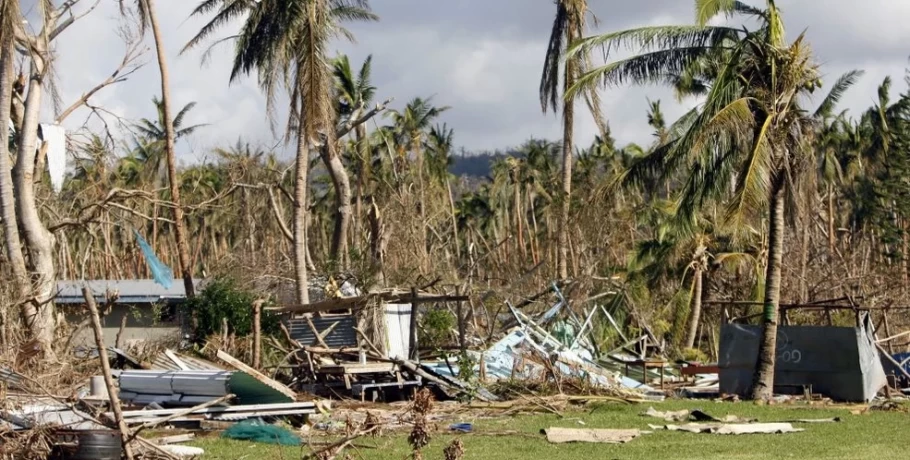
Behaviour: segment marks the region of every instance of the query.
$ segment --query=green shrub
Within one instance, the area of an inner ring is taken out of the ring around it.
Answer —
[[[253,313],[253,304],[259,298],[254,293],[241,289],[232,278],[217,278],[205,286],[205,288],[194,297],[182,305],[186,318],[195,315],[197,322],[196,338],[203,340],[210,335],[221,333],[223,318],[226,318],[231,332],[238,336],[245,336],[252,333]],[[277,333],[279,329],[279,318],[263,309],[269,304],[265,303],[263,307],[261,322],[262,331],[263,335]]]
[[[456,326],[456,320],[454,315],[446,309],[432,309],[425,314],[421,319],[421,324],[422,334],[420,337],[421,343],[421,347],[432,348],[441,348],[450,343],[450,333]]]

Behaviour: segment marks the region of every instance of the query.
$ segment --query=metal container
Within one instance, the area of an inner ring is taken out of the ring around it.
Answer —
[[[104,378],[103,376],[93,376],[90,380],[90,395],[96,397],[100,397],[107,398],[109,397]]]
[[[62,458],[69,460],[120,460],[122,456],[122,448],[120,436],[118,432],[113,430],[86,430],[82,431],[62,431],[57,434],[66,442],[70,443],[75,442],[76,446],[68,449],[62,453]]]

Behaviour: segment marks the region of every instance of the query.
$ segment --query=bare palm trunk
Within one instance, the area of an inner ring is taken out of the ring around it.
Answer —
[[[0,209],[7,253],[7,259],[11,266],[16,292],[20,297],[18,301],[23,303],[23,315],[26,319],[35,315],[34,306],[29,302],[25,302],[30,295],[31,290],[20,238],[15,207],[15,197],[11,170],[9,146],[10,136],[7,128],[11,115],[11,108],[13,73],[13,61],[12,40],[0,44],[0,128],[0,162]]]
[[[769,223],[768,260],[766,272],[762,336],[759,348],[751,395],[753,400],[768,400],[773,394],[775,372],[776,348],[782,272],[781,268],[784,246],[785,224],[784,220],[785,194],[785,186],[779,178],[775,183],[771,198]]]
[[[446,185],[448,194],[450,209],[450,215],[452,223],[453,238],[455,249],[456,260],[460,260],[461,254],[461,250],[457,222],[456,209],[454,201],[454,197],[450,181],[447,175],[446,180]]]
[[[54,261],[54,237],[45,227],[39,215],[34,186],[35,169],[37,149],[37,135],[41,107],[42,83],[45,63],[42,56],[36,56],[32,59],[28,92],[26,97],[23,121],[19,139],[17,160],[13,172],[16,204],[19,221],[28,250],[33,286],[34,302],[33,306],[24,306],[24,312],[27,317],[26,321],[33,337],[41,343],[46,352],[52,353],[51,349],[55,330],[53,298],[56,288],[56,269]],[[43,55],[45,50],[40,50],[39,54]]]
[[[179,179],[176,168],[175,147],[175,135],[170,107],[171,100],[169,86],[169,74],[162,36],[158,21],[154,0],[140,0],[145,2],[146,9],[154,38],[160,75],[162,96],[162,109],[164,121],[166,158],[171,197],[174,207],[175,235],[178,255],[178,259],[187,297],[191,297],[195,295],[190,262],[190,257],[183,211],[181,204],[179,186]]]
[[[526,254],[526,249],[524,239],[524,232],[522,222],[523,216],[521,202],[521,193],[520,189],[521,185],[517,177],[517,173],[513,179],[513,186],[514,190],[513,197],[515,212],[515,219],[517,239],[517,244],[519,249],[519,253],[524,259]]]
[[[563,122],[562,177],[563,185],[560,215],[558,225],[557,243],[558,259],[557,265],[559,279],[568,279],[569,237],[569,223],[571,200],[574,124],[574,101],[564,101],[563,116]],[[574,59],[567,59],[565,64],[564,95],[574,83],[576,63]],[[575,28],[569,26],[569,42],[571,43],[575,38],[571,32]]]
[[[693,293],[688,330],[685,343],[685,348],[693,348],[696,340],[701,313],[703,292],[703,271],[700,267],[696,267],[694,271]]]
[[[829,256],[829,260],[833,261],[836,245],[835,220],[835,191],[833,185],[828,185],[828,213],[827,218],[828,222],[828,234]]]
[[[309,304],[307,268],[307,202],[308,180],[309,147],[306,134],[305,125],[302,120],[298,120],[296,168],[293,210],[293,230],[294,264],[296,284],[297,303],[304,304]]]
[[[330,259],[336,261],[341,269],[346,269],[348,265],[348,237],[352,214],[352,195],[349,177],[340,157],[336,153],[334,142],[329,141],[322,151],[322,157],[331,177],[335,189],[336,205],[336,211],[334,217],[334,226],[330,250]]]

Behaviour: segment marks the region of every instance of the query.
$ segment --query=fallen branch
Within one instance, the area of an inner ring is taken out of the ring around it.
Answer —
[[[372,433],[381,427],[379,426],[373,426],[368,429],[358,431],[319,450],[317,450],[302,458],[309,459],[328,460],[333,459],[346,447],[353,441],[363,436]]]

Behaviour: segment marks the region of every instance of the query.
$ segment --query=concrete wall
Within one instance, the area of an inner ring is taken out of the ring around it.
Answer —
[[[102,319],[103,334],[106,345],[113,346],[123,317],[127,316],[127,324],[121,341],[125,347],[129,342],[144,341],[180,340],[181,329],[179,320],[164,322],[160,321],[160,310],[148,305],[115,305],[110,313]],[[67,320],[73,327],[87,318],[82,306],[68,305],[59,307],[65,314]],[[86,346],[91,347],[95,345],[93,332],[90,326],[81,330],[76,336],[73,341],[74,346]]]

